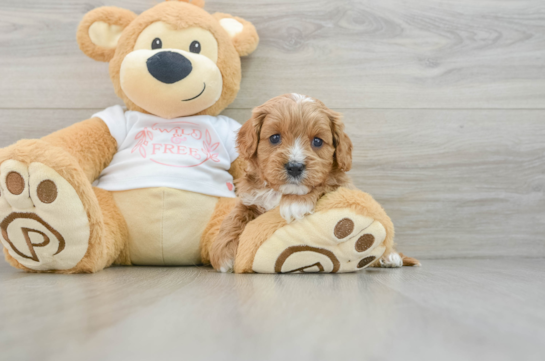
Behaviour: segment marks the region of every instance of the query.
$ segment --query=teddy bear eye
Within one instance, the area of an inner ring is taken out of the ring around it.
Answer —
[[[162,42],[160,38],[155,38],[152,42],[151,46],[153,50],[157,49],[161,49],[162,47]]]
[[[316,136],[313,140],[313,146],[317,148],[321,147],[323,144],[323,140],[317,137]]]
[[[277,134],[270,136],[269,141],[270,139],[271,144],[276,144],[280,143],[281,139],[281,138],[280,134]]]
[[[200,42],[196,41],[193,41],[190,45],[189,49],[190,51],[190,52],[198,54],[201,52],[201,46]]]

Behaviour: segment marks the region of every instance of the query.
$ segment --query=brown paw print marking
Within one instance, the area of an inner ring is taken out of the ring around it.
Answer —
[[[7,188],[11,193],[15,195],[19,195],[24,191],[25,187],[25,183],[23,177],[18,173],[14,171],[12,171],[7,175],[6,180],[6,184]]]
[[[375,260],[375,258],[374,256],[370,256],[365,258],[364,258],[361,260],[359,262],[357,266],[358,268],[362,268],[366,266]]]
[[[56,200],[57,196],[58,193],[57,188],[54,182],[50,180],[44,180],[38,185],[37,190],[37,195],[40,200],[41,201],[48,204],[54,202]]]
[[[300,252],[313,252],[321,254],[329,258],[333,266],[331,273],[336,273],[340,268],[340,263],[338,259],[331,251],[325,249],[304,245],[294,246],[289,247],[282,252],[277,259],[275,265],[275,273],[282,273],[282,267],[288,258],[295,253]],[[291,273],[300,271],[304,273],[304,270],[309,268],[316,267],[322,272],[324,271],[324,266],[319,262],[311,264],[296,269],[285,273]]]
[[[355,248],[357,252],[363,252],[370,248],[373,244],[375,240],[375,237],[371,234],[363,234],[358,240],[355,245]]]
[[[351,219],[347,218],[342,218],[336,225],[334,229],[334,234],[338,239],[342,239],[347,237],[348,236],[353,232],[354,228],[354,223]]]
[[[320,262],[318,262],[314,263],[314,264],[298,268],[288,272],[286,273],[294,273],[299,272],[306,273],[305,270],[315,267],[319,268],[319,272],[324,272],[324,268]]]
[[[28,248],[30,255],[25,254],[24,252],[16,248],[10,239],[7,231],[10,224],[14,221],[20,219],[32,220],[37,222],[44,226],[44,227],[56,237],[59,243],[59,247],[54,255],[61,253],[65,247],[65,241],[62,235],[36,214],[32,213],[28,213],[14,212],[7,216],[0,224],[0,230],[5,240],[11,247],[15,253],[24,258],[30,259],[38,262],[40,261],[34,249],[34,248],[47,246],[50,242],[50,238],[42,231],[25,227],[21,227],[21,232],[22,232]],[[33,243],[28,233],[35,233],[41,235],[43,238],[43,242],[39,243]]]

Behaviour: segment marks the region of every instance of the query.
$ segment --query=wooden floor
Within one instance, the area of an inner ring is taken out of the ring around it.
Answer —
[[[333,275],[245,275],[219,274],[207,268],[112,268],[94,275],[75,275],[67,276],[23,274],[4,264],[0,265],[1,360],[291,360],[543,360],[545,332],[545,262],[537,259],[507,258],[500,260],[427,260],[422,268],[388,269],[372,269],[355,274]]]
[[[254,22],[262,40],[256,52],[243,60],[243,80],[237,100],[223,113],[243,123],[253,108],[271,97],[291,91],[318,97],[330,107],[345,114],[345,123],[354,143],[354,169],[350,172],[357,186],[372,195],[384,206],[396,225],[396,241],[403,252],[423,260],[424,266],[418,269],[372,270],[358,274],[331,276],[241,276],[217,274],[206,268],[115,268],[90,276],[27,275],[0,263],[0,360],[124,359],[317,360],[327,359],[406,360],[542,360],[545,347],[545,4],[539,0],[208,0],[206,10],[231,13]],[[99,110],[118,103],[109,78],[107,64],[89,60],[80,51],[75,40],[76,25],[86,12],[101,5],[115,5],[140,13],[161,0],[0,0],[0,148],[23,138],[37,138],[84,119]]]

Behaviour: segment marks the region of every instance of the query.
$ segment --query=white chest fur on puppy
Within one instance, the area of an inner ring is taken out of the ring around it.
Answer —
[[[314,208],[314,204],[307,200],[300,200],[302,201],[289,203],[281,206],[280,211],[281,216],[289,223],[294,221],[303,219],[305,215],[313,214]]]
[[[302,195],[306,194],[310,191],[306,186],[291,184],[281,185],[279,192],[271,188],[255,189],[250,193],[241,194],[240,197],[243,204],[247,206],[256,205],[268,211],[278,206],[281,200],[282,194],[287,194]],[[289,223],[295,220],[302,219],[305,215],[312,214],[315,205],[302,199],[300,202],[287,203],[280,206],[280,215]]]
[[[251,206],[254,205],[262,208],[268,211],[278,206],[281,199],[282,194],[279,192],[271,188],[264,188],[260,189],[255,189],[248,193],[244,193],[239,196],[243,204],[247,206]]]
[[[195,192],[208,195],[235,198],[233,179],[228,172],[232,163],[238,156],[235,145],[236,135],[241,125],[234,120],[224,116],[191,116],[172,119],[165,119],[155,116],[134,111],[125,112],[121,106],[114,106],[94,115],[105,122],[118,145],[118,151],[109,166],[104,169],[98,181],[97,187],[111,191],[115,191],[155,187],[165,187]]]

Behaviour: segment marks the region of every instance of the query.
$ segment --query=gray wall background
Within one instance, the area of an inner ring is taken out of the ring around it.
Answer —
[[[319,98],[332,108],[345,114],[347,129],[355,145],[353,177],[357,186],[373,195],[384,206],[396,225],[396,239],[402,252],[421,258],[506,257],[514,256],[543,257],[545,252],[545,4],[539,0],[443,0],[323,1],[208,0],[206,9],[240,16],[254,23],[262,40],[256,52],[243,60],[243,80],[238,98],[224,113],[244,123],[252,108],[277,95],[288,92],[298,92]],[[0,148],[23,138],[37,138],[86,118],[95,112],[120,102],[113,92],[106,64],[94,62],[80,52],[75,39],[77,24],[86,12],[98,6],[109,5],[124,7],[139,13],[159,2],[148,0],[3,0],[0,12]]]

